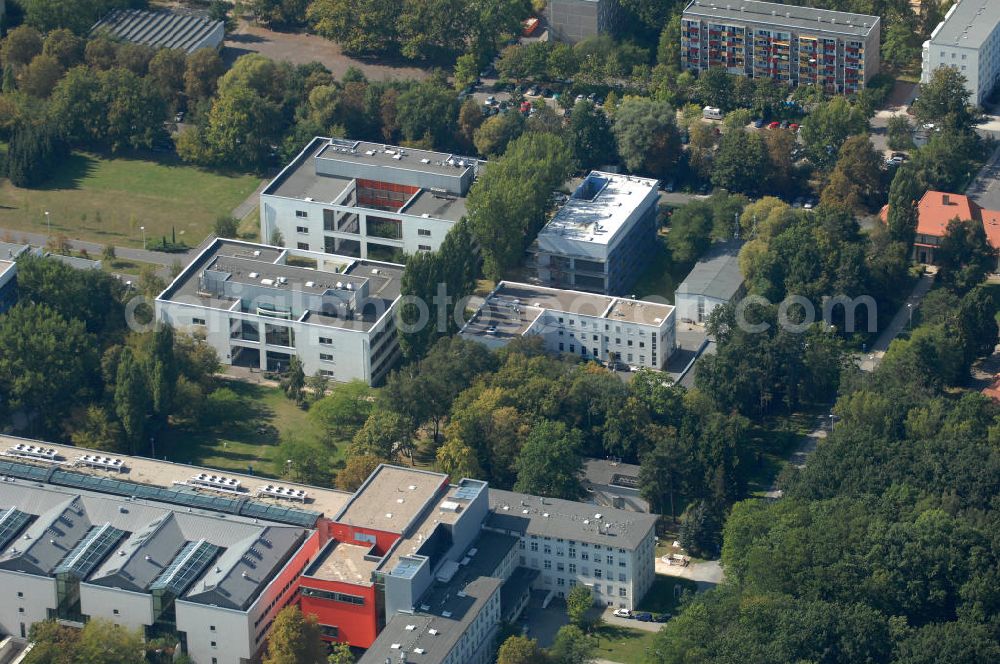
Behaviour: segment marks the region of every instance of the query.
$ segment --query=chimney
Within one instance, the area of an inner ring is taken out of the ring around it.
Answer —
[[[942,201],[943,205],[951,205],[950,197],[949,194],[945,193],[942,197]]]

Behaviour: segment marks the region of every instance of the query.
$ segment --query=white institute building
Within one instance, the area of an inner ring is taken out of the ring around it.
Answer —
[[[222,363],[266,370],[285,370],[293,356],[298,356],[307,375],[320,374],[336,381],[363,380],[371,384],[381,381],[399,354],[394,312],[400,296],[401,265],[216,238],[174,280],[155,300],[156,320],[183,331],[200,333],[215,348]]]
[[[928,84],[935,69],[944,66],[950,66],[960,71],[966,77],[966,87],[971,96],[970,102],[980,106],[1000,80],[1000,4],[995,0],[961,0],[946,13],[944,20],[933,30],[930,39],[923,43],[921,84]]]
[[[261,237],[269,241],[278,231],[287,247],[378,260],[400,261],[401,255],[437,250],[450,228],[466,214],[465,197],[484,161],[471,157],[337,138],[316,137],[260,194]]]
[[[592,171],[576,188],[570,197],[541,231],[531,248],[539,280],[549,286],[617,295],[626,294],[640,271],[645,267],[644,262],[656,240],[656,221],[658,209],[658,181],[654,179]]]
[[[675,346],[675,309],[672,305],[502,281],[487,297],[480,308],[459,332],[463,337],[477,341],[492,348],[499,348],[517,337],[538,335],[542,337],[546,349],[553,353],[566,353],[588,360],[659,369],[664,367]]]

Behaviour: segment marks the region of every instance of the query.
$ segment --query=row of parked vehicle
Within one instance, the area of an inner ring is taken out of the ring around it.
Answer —
[[[641,622],[656,622],[661,623],[666,622],[671,618],[671,614],[667,613],[660,613],[656,614],[649,612],[633,612],[628,609],[621,608],[614,611],[613,615],[620,618],[637,620]]]

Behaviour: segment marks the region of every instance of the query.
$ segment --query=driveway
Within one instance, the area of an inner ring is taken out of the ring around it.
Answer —
[[[430,74],[429,69],[414,66],[410,62],[355,58],[344,54],[337,44],[320,36],[302,33],[279,32],[258,26],[240,19],[237,29],[226,37],[222,54],[227,64],[231,65],[238,57],[250,53],[259,53],[275,60],[290,62],[294,64],[323,63],[339,80],[350,66],[359,69],[371,80],[385,80],[424,79]]]
[[[724,579],[724,573],[720,561],[716,560],[690,563],[686,566],[668,565],[658,556],[655,561],[655,573],[670,576],[692,580],[696,583],[699,592],[703,592],[720,584]]]
[[[991,210],[1000,210],[1000,147],[999,145],[967,190],[966,194],[984,208]]]

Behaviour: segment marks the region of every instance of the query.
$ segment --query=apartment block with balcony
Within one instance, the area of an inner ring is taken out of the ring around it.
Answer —
[[[222,363],[255,369],[280,371],[287,368],[293,356],[300,358],[306,375],[320,374],[336,381],[363,380],[373,385],[382,380],[400,354],[394,314],[400,294],[401,265],[217,238],[196,257],[155,300],[156,319],[180,330],[201,335],[215,348]]]
[[[450,228],[466,214],[465,197],[484,161],[476,158],[346,139],[316,137],[260,194],[261,238],[269,242],[278,234],[288,248],[399,263],[403,255],[438,250]]]
[[[851,94],[860,91],[879,70],[880,17],[747,0],[725,4],[703,0],[692,0],[682,15],[681,38],[682,67],[697,72],[723,67],[730,74],[755,78],[770,78],[790,86],[811,84],[820,86],[831,94]]]
[[[615,295],[626,294],[643,267],[656,239],[656,222],[658,199],[658,181],[654,179],[592,171],[577,187],[571,196],[542,230],[530,249],[540,282],[548,286]]]

